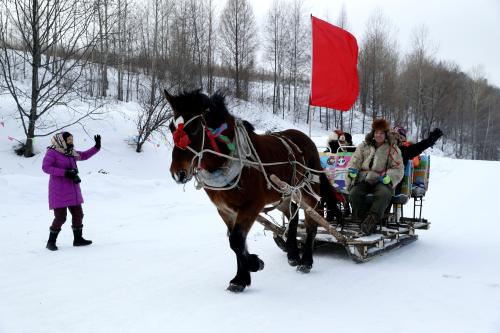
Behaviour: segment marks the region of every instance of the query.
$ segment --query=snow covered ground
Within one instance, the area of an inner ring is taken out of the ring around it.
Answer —
[[[317,251],[312,272],[304,276],[288,266],[286,256],[273,242],[272,235],[256,223],[248,240],[249,249],[265,261],[265,269],[252,275],[252,285],[243,294],[233,294],[225,290],[236,269],[235,257],[229,247],[224,225],[206,196],[189,184],[184,187],[174,183],[169,174],[171,144],[156,138],[145,147],[145,153],[138,154],[123,141],[136,133],[131,119],[137,107],[134,103],[115,105],[106,119],[87,123],[88,134],[80,127],[69,128],[75,137],[76,147],[83,150],[93,145],[91,135],[102,134],[103,150],[91,160],[79,163],[84,199],[84,236],[95,241],[90,247],[73,248],[70,222],[66,222],[58,239],[59,251],[51,252],[45,249],[52,212],[48,210],[47,197],[48,176],[41,171],[44,148],[49,144],[49,137],[36,140],[38,155],[30,159],[14,156],[8,136],[22,138],[22,133],[15,122],[7,116],[14,107],[9,99],[1,97],[0,106],[0,171],[0,333],[37,332],[400,332],[500,332],[500,268],[498,261],[500,228],[496,192],[500,187],[499,162],[456,160],[444,157],[437,151],[432,153],[430,189],[425,201],[424,214],[432,223],[430,231],[419,231],[419,241],[363,264],[355,264],[340,250],[325,249]],[[254,122],[260,130],[291,127],[278,119],[256,112],[249,104],[236,106],[239,115]],[[313,136],[318,144],[323,144],[326,132],[314,128]]]

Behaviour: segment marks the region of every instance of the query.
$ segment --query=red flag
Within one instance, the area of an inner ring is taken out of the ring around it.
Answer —
[[[347,31],[326,22],[315,17],[311,16],[312,22],[312,46],[313,50],[312,61],[312,76],[310,105],[326,107],[346,111],[350,109],[356,100],[359,90],[357,66],[358,50],[357,42],[354,36]]]

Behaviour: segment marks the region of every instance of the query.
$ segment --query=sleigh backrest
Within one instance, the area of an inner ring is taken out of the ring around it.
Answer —
[[[420,155],[419,158],[420,161],[418,165],[414,170],[412,180],[412,196],[416,197],[420,196],[424,196],[428,189],[430,174],[430,155]]]
[[[343,193],[347,193],[346,185],[347,169],[348,164],[353,154],[352,152],[339,152],[335,154],[327,152],[320,152],[320,159],[321,165],[327,176],[332,185],[339,191]]]
[[[399,194],[403,194],[407,196],[409,198],[411,195],[413,179],[413,163],[410,161],[406,166],[404,171],[404,175],[402,180],[401,183],[401,190]]]

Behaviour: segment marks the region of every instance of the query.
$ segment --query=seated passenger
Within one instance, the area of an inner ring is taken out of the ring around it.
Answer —
[[[376,119],[372,124],[372,131],[366,136],[365,141],[358,145],[349,163],[347,182],[347,186],[353,211],[353,218],[362,219],[361,226],[361,231],[367,235],[372,233],[376,227],[376,225],[383,217],[385,211],[391,201],[394,186],[399,183],[403,177],[404,171],[402,157],[393,134],[390,131],[389,123],[384,119]],[[366,194],[373,194],[373,201],[371,204],[367,201]]]
[[[332,153],[337,153],[340,146],[340,151],[347,152],[354,152],[355,148],[345,146],[353,146],[352,138],[351,134],[347,132],[343,132],[342,130],[336,129],[329,135],[327,143],[328,147],[328,151]]]
[[[400,126],[396,126],[393,130],[394,135],[397,141],[398,146],[401,152],[405,169],[409,161],[412,160],[414,169],[420,164],[419,156],[423,151],[430,147],[432,147],[443,134],[443,132],[438,128],[436,128],[430,132],[428,138],[424,139],[417,143],[412,143],[409,141],[407,141],[407,132],[404,128]],[[396,193],[400,193],[402,184],[397,184]]]
[[[438,128],[436,128],[430,132],[428,138],[424,139],[417,143],[412,143],[407,140],[406,136],[407,132],[403,127],[397,126],[393,130],[393,131],[402,155],[405,168],[409,160],[412,160],[417,157],[426,149],[433,146],[437,141],[444,133]],[[414,167],[418,166],[418,162],[414,159]]]

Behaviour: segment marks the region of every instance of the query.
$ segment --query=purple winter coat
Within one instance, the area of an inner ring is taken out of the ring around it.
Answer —
[[[46,173],[50,175],[49,184],[49,191],[48,195],[49,199],[49,209],[59,208],[78,205],[84,203],[79,184],[75,184],[72,179],[70,179],[64,176],[66,169],[77,169],[76,158],[72,156],[67,156],[54,149],[47,149],[47,151],[42,164],[42,170]],[[87,160],[99,151],[97,148],[93,147],[90,149],[82,152],[78,151],[79,156],[78,160]]]

